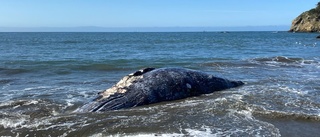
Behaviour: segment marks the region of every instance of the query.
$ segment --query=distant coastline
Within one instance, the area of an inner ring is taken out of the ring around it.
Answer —
[[[0,32],[200,32],[221,31],[286,31],[291,27],[288,25],[280,25],[278,26],[250,26],[228,27],[97,27],[93,26],[75,27],[0,27]]]

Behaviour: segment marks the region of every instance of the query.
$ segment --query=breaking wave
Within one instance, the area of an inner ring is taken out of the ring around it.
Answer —
[[[255,64],[268,65],[266,66],[281,67],[301,67],[305,65],[311,65],[320,66],[320,63],[318,61],[314,60],[308,60],[301,58],[294,58],[282,56],[276,56],[276,57],[258,58],[251,59],[248,61]]]

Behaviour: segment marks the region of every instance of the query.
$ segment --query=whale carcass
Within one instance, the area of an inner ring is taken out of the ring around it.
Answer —
[[[150,104],[159,102],[164,101],[168,101],[181,99],[194,96],[198,96],[202,94],[206,94],[226,89],[231,88],[237,87],[243,85],[244,83],[240,81],[232,81],[214,76],[203,72],[189,69],[179,68],[146,68],[128,75],[121,79],[118,83],[114,85],[110,88],[104,91],[98,93],[97,97],[90,102],[81,107],[76,110],[76,112],[97,112],[121,109]]]

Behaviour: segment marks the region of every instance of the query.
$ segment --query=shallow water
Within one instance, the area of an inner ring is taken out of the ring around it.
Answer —
[[[149,136],[153,135],[162,136],[317,136],[320,132],[320,85],[320,61],[318,40],[314,38],[317,34],[300,33],[242,32],[221,33],[211,32],[197,32],[192,33],[0,33],[0,95],[0,136],[104,136],[108,135],[123,136]],[[99,113],[73,113],[73,111],[92,99],[99,92],[113,85],[124,76],[144,67],[181,67],[199,70],[224,78],[244,81],[247,85],[197,97],[174,101],[160,103],[128,109]]]

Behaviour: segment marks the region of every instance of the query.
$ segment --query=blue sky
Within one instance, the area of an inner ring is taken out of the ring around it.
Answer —
[[[314,7],[319,0],[49,0],[0,0],[0,27],[73,27],[88,26],[111,27],[222,27],[251,26],[290,25],[292,20],[301,13]]]

